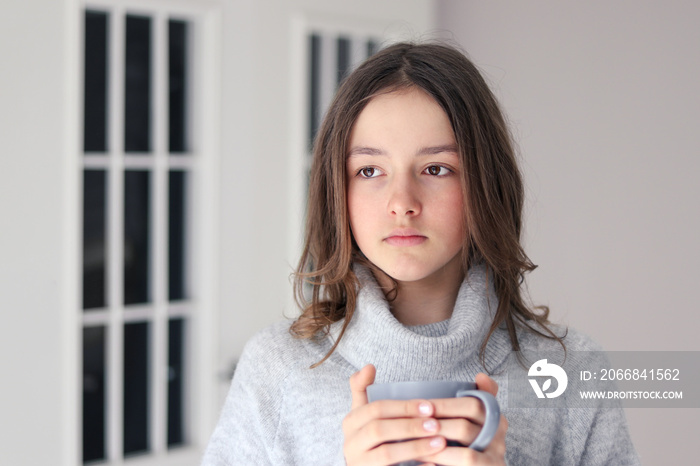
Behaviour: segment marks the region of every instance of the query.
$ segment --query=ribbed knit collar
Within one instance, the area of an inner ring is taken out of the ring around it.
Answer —
[[[460,288],[446,334],[439,336],[425,336],[410,330],[399,322],[393,315],[382,291],[368,268],[356,264],[354,270],[361,284],[355,312],[348,327],[337,348],[336,352],[357,369],[371,363],[377,368],[376,382],[423,380],[473,380],[477,373],[486,371],[480,362],[479,350],[491,324],[498,302],[492,286],[487,280],[487,269],[483,266],[471,267]],[[493,370],[511,353],[511,345],[506,332],[499,330],[490,337],[486,353],[486,366]],[[329,338],[334,341],[338,338],[343,321],[331,325]]]

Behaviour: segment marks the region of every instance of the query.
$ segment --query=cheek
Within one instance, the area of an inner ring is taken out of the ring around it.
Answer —
[[[358,245],[361,246],[371,240],[371,235],[374,232],[379,221],[377,211],[378,201],[376,196],[357,190],[349,189],[347,201],[350,226],[353,236]]]
[[[464,213],[464,200],[460,187],[447,193],[440,200],[438,208],[438,215],[443,221],[446,229],[452,233],[450,236],[461,241],[466,232]]]
[[[351,230],[356,242],[359,242],[358,236],[362,236],[363,218],[367,210],[366,202],[358,192],[350,187],[347,192],[347,198],[348,214]]]

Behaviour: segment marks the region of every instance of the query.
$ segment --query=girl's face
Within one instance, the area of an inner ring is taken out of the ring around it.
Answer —
[[[347,198],[351,229],[358,246],[365,256],[388,275],[401,283],[439,277],[444,273],[462,273],[460,253],[465,235],[463,208],[463,197],[460,181],[461,166],[454,135],[448,117],[439,105],[421,89],[411,88],[374,97],[361,112],[352,129],[347,154]]]

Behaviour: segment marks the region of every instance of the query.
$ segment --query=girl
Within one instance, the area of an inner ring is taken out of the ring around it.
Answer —
[[[510,409],[506,406],[508,361],[516,350],[554,350],[566,344],[569,350],[585,351],[597,348],[587,338],[549,324],[545,307],[536,312],[525,304],[520,290],[524,274],[535,268],[520,246],[523,187],[506,124],[495,99],[474,65],[461,53],[445,45],[400,43],[386,48],[361,65],[341,86],[317,135],[311,178],[305,246],[296,274],[296,295],[303,314],[291,324],[281,323],[260,332],[247,344],[238,366],[221,418],[205,454],[204,465],[254,464],[387,465],[409,460],[445,465],[510,464],[637,464],[637,459],[620,409]],[[472,398],[367,402],[366,387],[372,383],[409,380],[475,380],[479,388],[496,395],[503,408],[498,434],[482,453],[465,447],[476,437],[485,415],[479,402]]]

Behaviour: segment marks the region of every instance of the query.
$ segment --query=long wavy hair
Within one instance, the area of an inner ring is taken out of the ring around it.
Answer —
[[[524,194],[523,183],[508,128],[498,103],[477,68],[459,51],[447,45],[399,43],[385,48],[367,60],[345,79],[330,106],[315,139],[309,189],[304,248],[294,276],[295,298],[302,312],[289,329],[294,336],[307,339],[327,335],[331,324],[344,320],[339,337],[324,358],[311,367],[317,367],[333,353],[353,316],[360,284],[352,269],[353,263],[360,262],[376,270],[358,248],[350,230],[346,194],[346,155],[351,129],[361,111],[374,96],[409,88],[419,88],[433,98],[449,117],[460,156],[464,202],[465,236],[462,251],[464,271],[472,264],[484,263],[490,270],[498,302],[496,314],[480,350],[482,365],[488,340],[500,325],[507,329],[513,350],[520,350],[516,328],[521,327],[558,341],[563,346],[562,337],[557,336],[548,326],[549,309],[545,306],[529,308],[522,295],[523,276],[536,268],[520,245]]]

